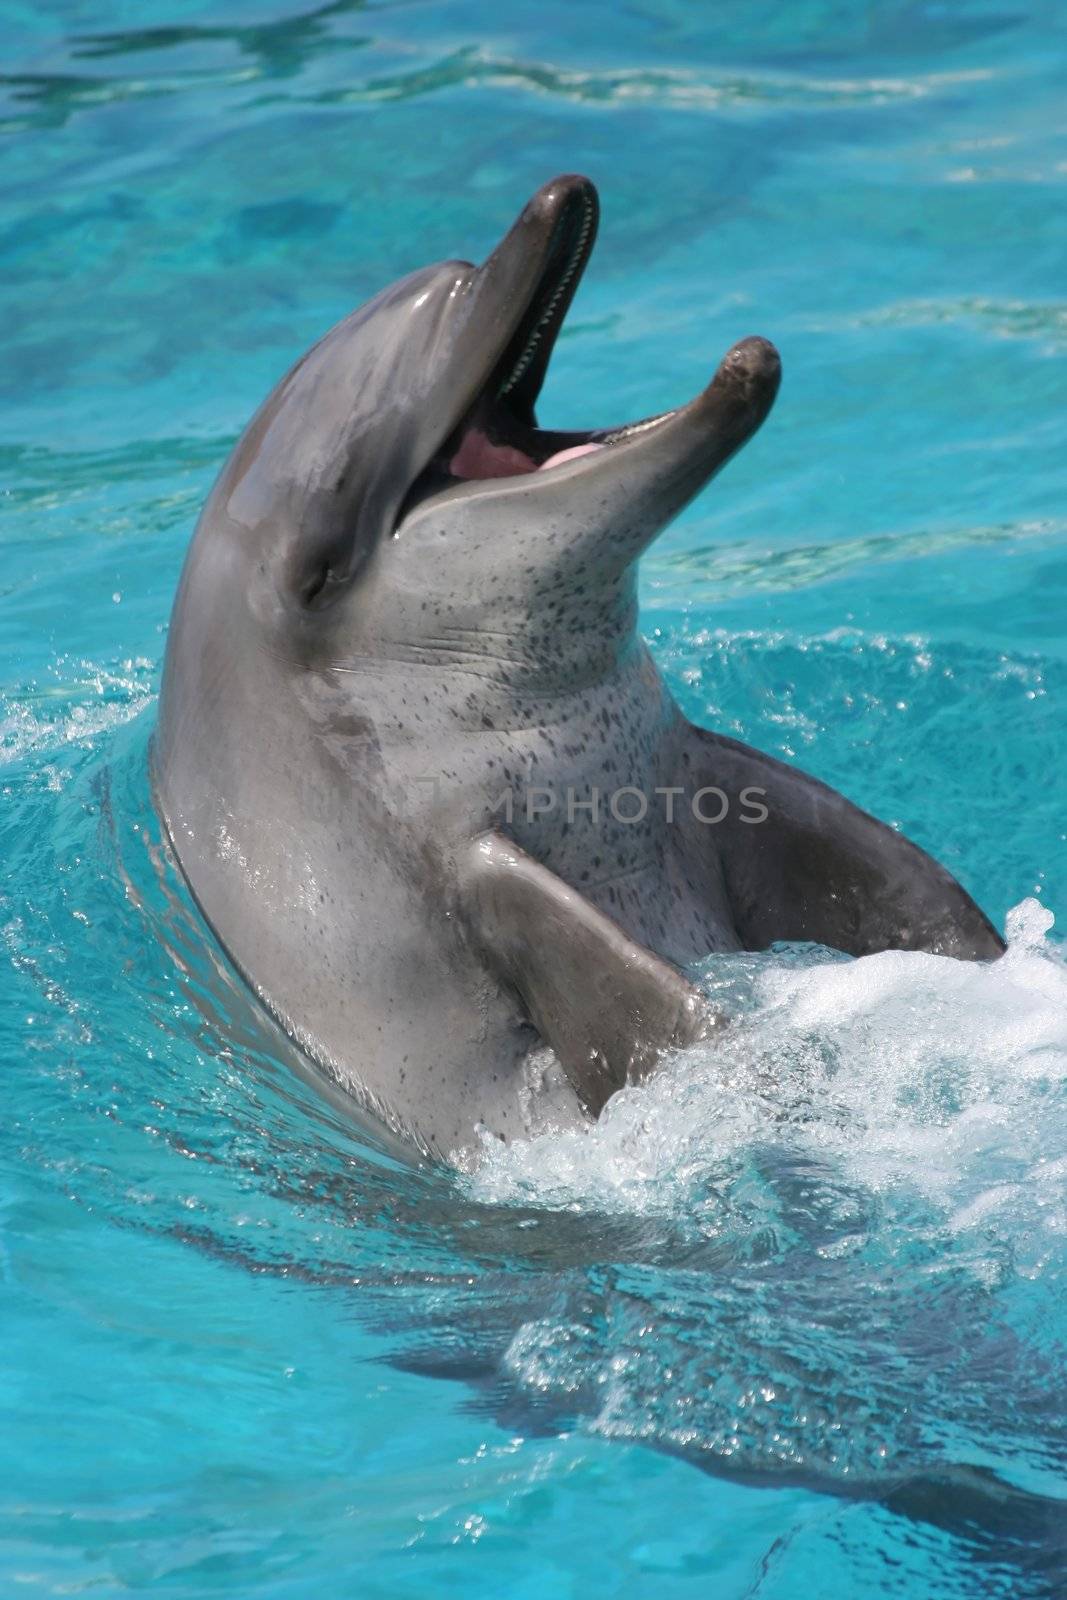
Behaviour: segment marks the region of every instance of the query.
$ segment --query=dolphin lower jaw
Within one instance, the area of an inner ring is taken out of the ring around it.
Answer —
[[[555,452],[541,471],[529,466],[517,471],[497,471],[461,482],[441,480],[411,510],[404,528],[422,549],[453,527],[466,548],[493,550],[493,572],[506,571],[512,546],[529,610],[529,624],[540,633],[540,594],[556,603],[553,632],[557,642],[564,625],[590,627],[594,618],[577,615],[583,595],[605,595],[611,585],[632,578],[637,560],[665,527],[709,482],[761,425],[773,403],[781,375],[778,354],[767,340],[755,337],[740,341],[724,358],[710,384],[687,405],[622,427],[567,435],[542,433],[541,447]],[[455,445],[467,467],[476,470],[486,443],[471,431]],[[598,612],[596,632],[625,638],[627,626],[618,617],[611,626],[606,605]],[[513,438],[497,450],[519,448]],[[568,577],[577,577],[573,595]]]

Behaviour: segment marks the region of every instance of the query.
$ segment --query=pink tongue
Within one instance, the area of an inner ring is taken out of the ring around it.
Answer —
[[[449,470],[454,477],[465,479],[489,479],[524,474],[553,467],[600,449],[601,445],[590,443],[568,448],[556,453],[537,468],[534,461],[518,448],[508,445],[493,443],[481,429],[470,428],[463,436],[458,450],[449,463]]]
[[[582,445],[568,448],[555,454],[541,464],[538,470],[543,471],[602,449],[601,445],[594,443],[587,443]]]
[[[464,434],[459,449],[448,465],[453,476],[465,479],[487,479],[528,473],[535,470],[535,463],[523,452],[511,446],[495,444],[479,429],[471,428]]]

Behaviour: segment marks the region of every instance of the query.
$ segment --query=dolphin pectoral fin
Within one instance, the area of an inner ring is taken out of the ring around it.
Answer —
[[[494,975],[517,993],[528,1016],[557,1056],[583,1106],[596,1118],[614,1091],[647,1075],[663,1052],[707,1036],[724,1020],[712,1013],[698,990],[678,970],[629,938],[617,924],[505,837],[490,832],[474,842],[465,873],[463,904],[468,930]]]
[[[710,827],[693,820],[689,836],[703,835],[707,850],[716,849],[738,936],[746,949],[759,950],[777,941],[815,941],[857,956],[887,949],[922,950],[967,959],[992,959],[1004,952],[1005,944],[987,917],[952,875],[917,846],[816,779],[736,741],[691,726],[676,780],[690,798],[703,788],[722,795],[699,806],[706,817],[730,803],[722,821]]]

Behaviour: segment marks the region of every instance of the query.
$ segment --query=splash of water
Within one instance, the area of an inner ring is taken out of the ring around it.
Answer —
[[[465,1183],[480,1201],[628,1218],[674,1231],[672,1259],[625,1264],[592,1296],[586,1287],[521,1324],[503,1362],[522,1391],[573,1407],[596,1432],[653,1442],[728,1470],[801,1476],[861,1492],[928,1473],[985,1471],[1039,1493],[1050,1491],[1060,1444],[1047,1422],[1048,1340],[1064,1231],[1063,1085],[1067,1066],[1067,966],[1049,936],[1054,918],[1037,900],[1026,900],[1008,918],[1009,949],[1000,961],[982,967],[925,954],[889,952],[853,961],[814,947],[708,961],[703,983],[738,1019],[725,1042],[681,1053],[643,1086],[624,1089],[588,1133],[553,1131],[509,1147],[491,1146]]]
[[[1048,936],[1055,920],[1048,908],[1029,898],[1008,914],[1008,953],[996,964],[974,965],[923,953],[887,952],[852,961],[813,946],[708,960],[702,978],[709,995],[741,1014],[726,1040],[680,1053],[645,1085],[624,1088],[589,1132],[551,1131],[506,1147],[487,1140],[483,1159],[468,1179],[472,1193],[486,1202],[676,1216],[698,1233],[717,1236],[729,1224],[729,1196],[754,1145],[829,1166],[871,1198],[897,1190],[922,1196],[939,1222],[961,1231],[1012,1219],[1016,1255],[1025,1235],[1030,1267],[1039,1271],[1046,1246],[1065,1226],[1056,1191],[1065,1171],[1045,1137],[1067,1067],[1067,965]]]

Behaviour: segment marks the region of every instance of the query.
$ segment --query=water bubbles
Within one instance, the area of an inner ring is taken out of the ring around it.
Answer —
[[[1028,898],[1008,912],[1006,923],[1006,936],[1012,953],[1033,953],[1040,950],[1055,923],[1055,913],[1032,898]]]

